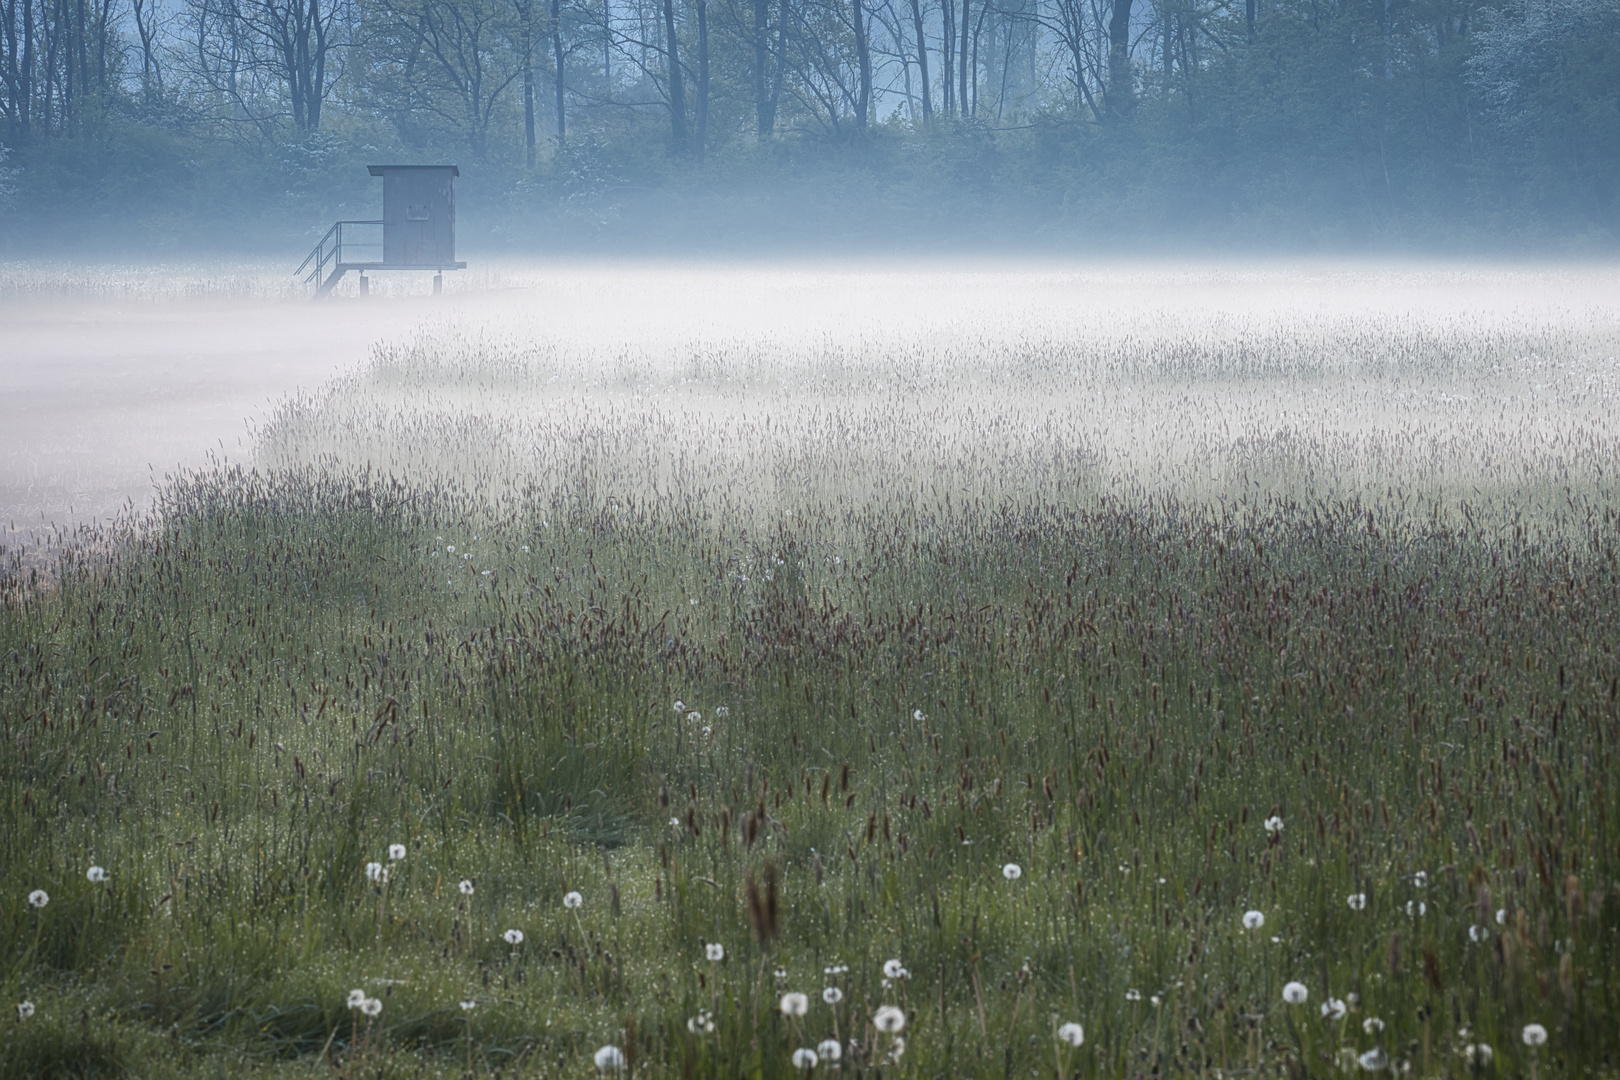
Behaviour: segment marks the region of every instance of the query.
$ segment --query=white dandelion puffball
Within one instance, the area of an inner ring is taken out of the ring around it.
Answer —
[[[689,723],[696,724],[700,722],[702,718],[701,712],[695,710],[688,713],[686,718]]]
[[[1141,1000],[1141,994],[1139,989],[1131,988],[1126,991],[1125,996],[1126,1000],[1134,1002]]]
[[[1073,1022],[1068,1022],[1060,1026],[1057,1030],[1056,1037],[1061,1041],[1073,1047],[1080,1047],[1084,1042],[1084,1031],[1081,1024]]]
[[[1406,905],[1406,912],[1411,917],[1420,917],[1426,914],[1426,902],[1420,901],[1408,901]]]
[[[706,1011],[700,1011],[697,1015],[688,1019],[687,1026],[690,1032],[697,1035],[712,1034],[715,1029],[711,1014]]]
[[[1495,916],[1496,922],[1500,925],[1504,925],[1506,922],[1507,912],[1505,908],[1501,909],[1498,909]]]
[[[1484,926],[1478,925],[1469,926],[1468,936],[1471,941],[1476,943],[1484,941],[1488,936],[1488,931]]]
[[[1267,833],[1273,835],[1280,833],[1284,827],[1283,819],[1279,816],[1274,815],[1267,818],[1264,822],[1264,827]]]
[[[1350,909],[1357,911],[1364,910],[1367,902],[1367,898],[1365,893],[1350,894],[1347,898],[1347,904]]]
[[[1477,1064],[1483,1066],[1490,1065],[1494,1056],[1494,1052],[1488,1044],[1468,1044],[1464,1051],[1465,1057],[1469,1064]]]
[[[28,903],[36,909],[43,909],[49,902],[49,896],[43,889],[37,889],[28,894]]]
[[[822,998],[825,1003],[835,1005],[842,1001],[843,997],[843,992],[837,987],[826,987],[822,992]]]
[[[686,708],[685,704],[682,700],[678,699],[673,702],[673,711],[676,713],[684,712]]]
[[[892,1040],[888,1056],[890,1063],[898,1063],[905,1051],[907,1046],[905,1038],[899,1035],[895,1035]]]
[[[511,945],[515,946],[521,943],[524,939],[523,931],[515,929],[508,929],[503,935],[506,942]]]
[[[20,1022],[26,1021],[30,1019],[35,1015],[36,1009],[34,1004],[30,1001],[25,1000],[16,1006],[17,1015]]]
[[[1420,888],[1428,887],[1428,874],[1424,871],[1419,871],[1414,874],[1412,881],[1415,885]]]
[[[109,876],[104,868],[99,866],[93,865],[87,871],[87,880],[93,883],[102,883],[109,880]]]
[[[723,719],[729,716],[729,708],[723,704],[715,708],[714,713],[717,718]]]
[[[396,843],[389,846],[388,851],[388,856],[391,861],[396,861],[401,860],[406,857],[406,849],[405,845]]]
[[[615,1045],[604,1045],[596,1051],[593,1058],[595,1066],[600,1070],[606,1072],[618,1072],[623,1071],[626,1065],[626,1059],[624,1053]]]
[[[1386,1025],[1382,1019],[1377,1017],[1367,1017],[1363,1022],[1362,1026],[1365,1033],[1369,1035],[1375,1035],[1383,1031]]]
[[[1388,1058],[1384,1051],[1376,1047],[1359,1055],[1357,1062],[1364,1071],[1380,1071],[1388,1066]]]
[[[835,1039],[827,1039],[818,1044],[816,1052],[820,1059],[832,1063],[838,1062],[841,1058],[841,1044]]]
[[[360,1006],[361,1011],[369,1018],[374,1018],[380,1014],[384,1005],[380,999],[367,997]]]
[[[886,978],[893,979],[898,979],[907,977],[908,973],[899,959],[890,959],[885,962],[883,966],[883,973]]]
[[[1265,921],[1264,914],[1258,910],[1249,910],[1242,917],[1243,926],[1247,929],[1252,930],[1257,929],[1263,926]]]
[[[795,1067],[807,1071],[814,1068],[818,1063],[818,1056],[816,1052],[808,1048],[799,1048],[792,1054],[792,1062]]]
[[[459,882],[459,890],[462,895],[473,895],[475,888],[473,881],[465,879]]]
[[[1344,1001],[1330,996],[1320,1007],[1321,1015],[1325,1018],[1335,1020],[1342,1020],[1347,1014],[1347,1007]]]
[[[808,999],[805,994],[797,992],[783,993],[779,1004],[780,1010],[784,1016],[793,1017],[805,1016],[808,1009]]]
[[[1283,987],[1283,998],[1287,1003],[1296,1005],[1303,1004],[1308,998],[1308,989],[1303,983],[1296,981],[1291,981]]]
[[[922,710],[918,709],[914,710],[913,717],[914,721],[919,722],[925,721],[926,717]]]
[[[473,1010],[477,1004],[475,1000],[468,999],[460,1001],[460,1008],[465,1012],[469,1012]]]
[[[563,898],[563,904],[566,909],[577,909],[582,906],[583,898],[579,892],[575,891],[569,891]]]
[[[364,872],[366,877],[374,882],[382,880],[384,869],[381,863],[377,862],[369,862],[365,865]]]
[[[719,943],[709,943],[705,945],[705,951],[706,959],[712,962],[717,962],[723,960],[725,956],[725,950],[723,944]]]
[[[1009,881],[1014,881],[1019,879],[1022,875],[1022,869],[1017,863],[1008,863],[1002,868],[1002,872],[1005,879]]]
[[[880,1007],[873,1016],[873,1025],[878,1031],[890,1034],[897,1034],[904,1029],[906,1021],[904,1012],[898,1007],[891,1005],[885,1005]]]
[[[355,989],[350,991],[347,1000],[347,1006],[351,1009],[357,1009],[361,1007],[367,999],[366,993],[361,989]]]
[[[1523,1027],[1522,1038],[1525,1045],[1535,1047],[1545,1044],[1548,1037],[1547,1029],[1539,1023],[1532,1023]]]

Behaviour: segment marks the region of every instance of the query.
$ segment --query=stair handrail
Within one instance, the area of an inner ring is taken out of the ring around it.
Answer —
[[[295,277],[301,275],[311,262],[315,261],[315,268],[304,279],[306,283],[314,282],[318,288],[324,279],[326,266],[331,262],[342,263],[343,225],[384,225],[384,220],[352,220],[346,219],[334,222],[294,273]]]

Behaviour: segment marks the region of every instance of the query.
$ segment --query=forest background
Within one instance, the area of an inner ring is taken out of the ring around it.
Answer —
[[[373,218],[381,199],[365,163],[455,161],[463,249],[614,252],[888,252],[977,247],[1044,251],[1212,249],[1612,254],[1620,233],[1620,0],[0,0],[0,254],[163,254],[308,248],[335,218]]]

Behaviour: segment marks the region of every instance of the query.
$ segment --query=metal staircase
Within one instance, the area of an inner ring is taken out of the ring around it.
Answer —
[[[381,229],[384,224],[383,220],[341,220],[334,223],[295,272],[295,276],[302,275],[306,284],[315,286],[314,298],[318,299],[328,294],[349,270],[364,271],[384,268]],[[376,229],[375,240],[357,238],[368,234],[359,231],[362,227]],[[350,228],[350,239],[345,237],[345,227]]]

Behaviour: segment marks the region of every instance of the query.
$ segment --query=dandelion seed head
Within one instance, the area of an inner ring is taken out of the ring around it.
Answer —
[[[1348,1011],[1346,1004],[1342,999],[1334,998],[1330,996],[1320,1006],[1321,1015],[1325,1018],[1337,1021],[1344,1019]]]
[[[396,861],[401,860],[406,857],[406,847],[402,844],[396,843],[390,845],[388,849],[388,856],[391,861]]]
[[[1138,989],[1130,988],[1125,993],[1126,1000],[1135,1002],[1141,1000],[1141,993]]]
[[[367,999],[367,995],[363,989],[354,989],[349,992],[347,999],[347,1006],[351,1009],[357,1009],[361,1007]]]
[[[1303,983],[1296,981],[1290,981],[1283,987],[1283,998],[1285,1002],[1295,1005],[1303,1004],[1308,998],[1308,989]]]
[[[1388,1067],[1388,1058],[1385,1052],[1380,1048],[1376,1047],[1361,1054],[1356,1061],[1364,1071],[1380,1071]]]
[[[1525,1026],[1522,1031],[1522,1040],[1526,1046],[1537,1047],[1546,1043],[1548,1036],[1546,1028],[1538,1023],[1532,1023]]]
[[[88,870],[86,876],[88,881],[95,883],[102,883],[108,881],[109,877],[106,871],[103,867],[96,865],[92,865]]]
[[[364,872],[366,877],[375,882],[383,879],[384,871],[383,865],[379,862],[369,862],[365,865]]]
[[[1364,910],[1367,902],[1367,898],[1365,893],[1354,893],[1347,896],[1347,904],[1350,909],[1357,911]]]
[[[706,959],[712,962],[717,962],[723,960],[725,956],[725,950],[723,944],[719,943],[709,943],[705,945],[705,951]]]
[[[672,710],[676,713],[684,712],[686,708],[684,701],[678,699],[673,702]]]
[[[1464,1048],[1464,1055],[1467,1062],[1472,1065],[1489,1066],[1494,1058],[1494,1052],[1490,1045],[1481,1043],[1469,1044]]]
[[[808,1012],[808,998],[805,994],[798,992],[789,992],[782,995],[779,1004],[780,1010],[784,1016],[793,1017],[802,1017]]]
[[[1080,1047],[1084,1042],[1084,1028],[1077,1022],[1066,1022],[1058,1028],[1056,1034],[1057,1039],[1073,1047]]]
[[[907,973],[899,959],[890,959],[885,962],[882,969],[885,977],[891,979],[897,979],[906,977]]]
[[[825,1003],[835,1005],[842,1001],[843,997],[843,991],[837,987],[825,987],[822,993],[822,998]]]
[[[36,1009],[34,1003],[28,1000],[17,1003],[16,1009],[19,1022],[25,1022],[30,1019],[35,1015]]]
[[[1505,925],[1507,914],[1506,908],[1501,909],[1498,909],[1495,915],[1496,922],[1500,925]]]
[[[473,881],[469,879],[464,879],[460,881],[458,888],[462,895],[473,895],[475,888]]]
[[[503,936],[505,941],[509,944],[515,946],[521,943],[524,939],[524,933],[519,929],[514,928],[506,930]]]
[[[49,902],[49,896],[43,889],[36,889],[28,894],[28,903],[36,909],[43,909]]]
[[[1370,1016],[1363,1020],[1362,1026],[1365,1033],[1369,1035],[1375,1035],[1381,1032],[1385,1029],[1385,1023],[1382,1019],[1375,1016]]]
[[[724,719],[729,715],[729,708],[723,704],[714,708],[714,714],[716,718]]]
[[[878,1031],[890,1034],[896,1034],[904,1030],[906,1019],[904,1012],[896,1006],[890,1005],[883,1005],[873,1014],[873,1025]]]
[[[597,1069],[606,1072],[622,1072],[626,1065],[626,1059],[624,1053],[615,1045],[604,1045],[595,1052],[593,1060]]]
[[[698,1035],[711,1034],[715,1029],[711,1014],[706,1010],[700,1010],[698,1014],[688,1019],[687,1026],[690,1033]]]
[[[1015,881],[1022,877],[1022,869],[1017,863],[1006,863],[1002,869],[1003,877],[1009,881]]]
[[[381,1000],[377,998],[367,997],[360,1006],[361,1012],[369,1018],[373,1018],[381,1014],[383,1004]]]
[[[1285,826],[1282,817],[1275,815],[1266,818],[1263,824],[1265,829],[1268,834],[1275,835],[1281,832]]]
[[[1478,925],[1473,925],[1469,927],[1468,934],[1470,941],[1477,943],[1484,941],[1488,936],[1489,932],[1484,926]]]
[[[1243,915],[1242,920],[1243,926],[1247,929],[1252,930],[1260,928],[1264,925],[1265,919],[1263,912],[1256,910],[1249,910]]]
[[[795,1050],[792,1056],[792,1062],[795,1067],[807,1071],[814,1068],[818,1063],[818,1056],[816,1052],[808,1048],[800,1048]]]
[[[836,1063],[841,1059],[842,1053],[841,1044],[835,1039],[826,1039],[816,1046],[816,1052],[821,1060],[831,1063]]]
[[[563,898],[563,904],[566,909],[577,909],[583,905],[583,897],[578,891],[569,891]]]

